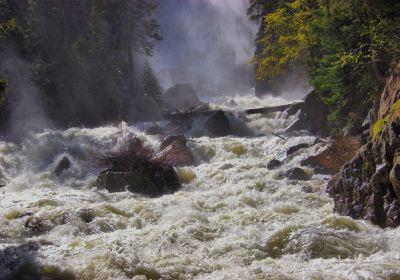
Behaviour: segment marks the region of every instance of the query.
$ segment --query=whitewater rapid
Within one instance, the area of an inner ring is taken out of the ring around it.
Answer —
[[[308,181],[297,181],[281,178],[280,173],[293,167],[297,167],[302,159],[323,149],[323,142],[301,150],[287,158],[286,149],[301,143],[314,144],[315,137],[304,135],[293,135],[286,140],[275,137],[267,132],[282,132],[290,120],[279,114],[272,117],[257,115],[248,118],[247,123],[250,128],[266,135],[250,137],[195,138],[188,142],[191,151],[199,164],[176,170],[187,182],[179,192],[153,199],[144,198],[129,192],[113,193],[96,189],[96,178],[100,169],[90,162],[92,151],[112,149],[125,134],[136,133],[147,145],[157,148],[160,144],[158,137],[147,135],[138,128],[124,124],[91,129],[73,128],[63,131],[49,130],[29,136],[20,143],[0,142],[0,184],[6,185],[0,189],[0,279],[4,279],[24,261],[31,261],[56,279],[74,277],[81,279],[326,279],[400,279],[400,229],[381,229],[369,223],[333,214],[333,200],[324,192],[329,176],[315,175],[312,169],[305,169],[313,177]],[[259,100],[255,98],[236,97],[235,101],[241,108],[269,104],[279,105],[286,101],[279,99]],[[58,161],[65,156],[71,159],[73,165],[58,177],[53,172]],[[287,161],[281,168],[271,171],[266,168],[266,163],[275,158]],[[41,228],[32,234],[27,228],[28,219],[41,220]]]

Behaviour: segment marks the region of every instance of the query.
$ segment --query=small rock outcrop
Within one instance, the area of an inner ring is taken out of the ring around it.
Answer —
[[[157,162],[160,162],[168,164],[172,166],[179,167],[186,166],[194,164],[194,159],[190,151],[187,146],[187,142],[186,138],[182,135],[175,136],[167,136],[162,142],[160,147],[160,151],[154,155],[153,160]]]
[[[334,209],[337,213],[350,216],[357,219],[366,219],[377,225],[384,227],[396,227],[400,225],[399,183],[400,157],[399,159],[400,146],[400,73],[395,71],[388,80],[381,98],[380,107],[377,120],[374,125],[368,142],[357,154],[354,158],[343,166],[337,180],[329,190],[334,199]]]
[[[204,105],[198,98],[194,89],[192,85],[188,84],[176,84],[170,88],[165,92],[163,96],[163,100],[169,112],[183,112],[190,111],[198,107]]]
[[[57,166],[54,171],[54,172],[58,177],[64,170],[68,170],[71,166],[71,163],[68,157],[66,156],[64,156],[57,165]]]
[[[301,161],[301,165],[310,167],[315,169],[317,173],[329,174],[333,175],[339,172],[341,167],[354,156],[362,145],[362,141],[359,137],[343,136],[344,137],[339,137],[330,141],[327,147],[317,154],[309,157]]]
[[[150,197],[157,197],[166,194],[172,193],[180,189],[181,185],[178,177],[172,165],[153,159],[153,153],[149,148],[145,147],[141,140],[132,135],[121,148],[116,151],[108,153],[100,158],[101,163],[110,167],[100,172],[97,180],[97,184],[100,189],[106,189],[110,192],[115,192],[128,191]]]
[[[270,161],[267,163],[267,167],[270,171],[271,170],[278,168],[283,165],[283,162],[280,161],[276,159],[274,159]]]
[[[313,91],[307,95],[301,107],[298,120],[290,126],[287,130],[288,132],[304,130],[308,130],[311,134],[325,136],[329,134],[329,127],[327,122],[327,118],[329,111],[327,105],[322,102],[317,92]],[[290,109],[289,107],[289,111],[293,111],[298,108]]]
[[[295,168],[289,169],[284,175],[285,178],[292,180],[306,181],[310,179],[310,177],[302,168],[296,167]]]

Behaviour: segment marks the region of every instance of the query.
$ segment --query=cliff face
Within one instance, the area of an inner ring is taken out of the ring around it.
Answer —
[[[329,191],[334,199],[334,211],[340,214],[350,216],[357,219],[365,219],[383,227],[396,227],[400,225],[400,206],[399,202],[400,196],[400,66],[398,66],[387,80],[387,83],[381,97],[380,106],[378,114],[378,118],[373,127],[367,144],[363,146],[353,159],[344,165],[341,170],[337,181]]]

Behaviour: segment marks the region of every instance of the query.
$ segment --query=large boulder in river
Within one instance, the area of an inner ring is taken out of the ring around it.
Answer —
[[[160,151],[154,155],[153,160],[171,165],[177,167],[192,165],[194,164],[194,159],[190,151],[187,146],[187,142],[186,138],[182,135],[172,136],[167,136],[162,142],[160,147]]]
[[[114,192],[129,191],[150,197],[157,197],[166,194],[172,193],[180,189],[181,185],[174,169],[170,164],[154,160],[153,153],[149,148],[144,146],[143,142],[135,136],[127,139],[125,144],[120,147],[117,151],[110,152],[100,159],[101,163],[110,166],[100,173],[97,180],[97,184],[100,189],[106,189],[110,192]]]
[[[128,172],[121,172],[110,170],[102,171],[98,177],[97,183],[100,188],[104,188],[111,192],[115,192],[128,191],[150,197],[157,197],[165,194],[169,194],[179,190],[181,186],[176,173],[172,166],[160,163],[150,162],[144,162],[140,168],[138,167]]]
[[[225,114],[222,110],[220,110],[216,112],[206,120],[204,124],[204,128],[209,132],[211,137],[212,136],[221,137],[226,136],[232,133],[232,129],[229,121]]]
[[[358,137],[344,136],[334,139],[330,140],[325,148],[315,155],[313,155],[301,161],[301,165],[310,167],[315,168],[316,173],[322,173],[329,174],[333,175],[339,172],[341,167],[354,156],[362,145],[362,140]]]
[[[198,107],[202,106],[203,104],[198,98],[194,89],[191,84],[176,84],[167,90],[163,96],[164,102],[169,112],[182,112],[191,111]]]
[[[377,114],[378,119],[373,126],[371,135],[367,144],[358,152],[354,158],[343,166],[340,172],[339,177],[335,184],[330,187],[330,193],[334,199],[334,211],[342,215],[347,215],[359,219],[365,219],[382,227],[396,227],[400,225],[399,180],[400,158],[400,71],[394,71],[388,80],[381,98],[379,113]]]
[[[322,102],[317,92],[313,91],[307,95],[301,107],[299,115],[298,120],[290,126],[287,130],[289,132],[293,131],[308,130],[311,134],[325,136],[329,134],[329,126],[327,121],[327,117],[329,113],[327,105]],[[293,105],[297,107],[294,109],[298,109],[297,105]],[[289,111],[291,110],[289,107]]]

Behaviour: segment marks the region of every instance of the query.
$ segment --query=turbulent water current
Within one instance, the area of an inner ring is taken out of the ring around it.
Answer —
[[[155,149],[161,144],[157,136],[147,136],[140,128],[127,125],[101,127],[93,129],[72,128],[63,131],[49,130],[28,136],[20,143],[0,142],[0,184],[6,185],[0,189],[0,279],[15,278],[25,270],[38,270],[57,279],[133,279],[358,279],[400,279],[400,229],[381,229],[369,223],[333,214],[333,200],[324,192],[329,176],[313,174],[312,168],[305,170],[313,177],[308,181],[297,181],[281,178],[280,173],[298,165],[301,160],[323,148],[321,143],[298,151],[287,158],[286,149],[300,143],[314,143],[315,137],[302,134],[288,136],[286,140],[276,137],[268,132],[281,132],[293,121],[280,114],[272,116],[249,116],[245,123],[256,133],[254,137],[193,138],[188,145],[199,165],[182,168],[177,171],[187,182],[179,192],[157,198],[144,198],[129,192],[111,193],[96,188],[96,179],[100,169],[89,162],[93,150],[106,150],[115,147],[122,135],[133,132]],[[259,100],[247,97],[238,97],[234,99],[242,108],[285,103],[282,99]],[[58,177],[53,173],[58,161],[65,156],[71,158],[72,166]],[[265,165],[274,158],[286,161],[282,167],[271,171]]]

